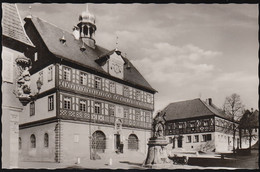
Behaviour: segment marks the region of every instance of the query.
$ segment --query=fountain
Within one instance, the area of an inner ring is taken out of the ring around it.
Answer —
[[[165,112],[158,112],[158,113],[154,119],[153,121],[152,128],[153,134],[152,132],[152,137],[149,139],[148,144],[148,153],[145,161],[143,165],[144,167],[153,168],[164,168],[170,166],[172,166],[172,161],[168,158],[166,146],[167,146],[168,142],[165,137],[164,135],[165,125],[166,120],[165,119]]]

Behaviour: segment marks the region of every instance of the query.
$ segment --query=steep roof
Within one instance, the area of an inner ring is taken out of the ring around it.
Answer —
[[[215,115],[226,119],[230,119],[229,118],[222,110],[218,108],[213,104],[210,105],[201,100],[202,99],[197,98],[197,99],[183,101],[171,103],[165,108],[164,108],[163,112],[166,112],[166,119],[167,121],[174,120],[190,118],[198,117],[209,116]]]
[[[86,46],[86,50],[83,52],[79,50],[82,45],[82,40],[76,40],[73,35],[73,34],[63,30],[58,27],[43,20],[37,17],[32,17],[25,20],[31,20],[37,31],[41,37],[49,51],[59,58],[65,59],[72,62],[96,71],[109,75],[95,60],[96,60],[105,55],[108,55],[114,50],[110,51],[100,46],[96,45],[95,49],[89,48],[91,47]],[[129,62],[131,68],[126,70],[126,65],[124,65],[124,80],[133,84],[149,90],[153,92],[157,92],[150,85],[133,65]],[[63,34],[66,40],[66,44],[64,45],[59,41]],[[126,61],[130,61],[123,57],[122,57]]]
[[[23,43],[29,45],[33,47],[33,45],[28,37],[25,32],[20,17],[17,7],[15,4],[7,3],[3,3],[2,6],[3,13],[2,22],[2,35],[7,37],[10,38],[14,39]]]

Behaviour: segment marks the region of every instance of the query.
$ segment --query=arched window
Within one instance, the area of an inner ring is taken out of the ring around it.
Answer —
[[[138,150],[138,137],[134,134],[130,134],[128,138],[128,149],[133,150]]]
[[[44,136],[44,147],[48,147],[49,145],[49,137],[47,133],[45,133]]]
[[[19,139],[19,151],[22,147],[22,141],[20,136]]]
[[[88,27],[85,25],[83,28],[83,30],[84,36],[88,35]]]
[[[31,148],[36,148],[36,138],[34,134],[32,134],[30,138],[31,144]]]
[[[105,134],[101,131],[97,131],[93,133],[92,138],[92,149],[94,149],[98,152],[104,152],[106,148],[106,138]]]

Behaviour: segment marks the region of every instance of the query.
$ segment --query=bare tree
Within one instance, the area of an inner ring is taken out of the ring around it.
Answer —
[[[238,127],[235,123],[236,122],[238,122],[242,116],[244,111],[244,105],[243,105],[239,94],[234,93],[230,96],[226,97],[223,107],[224,112],[228,115],[230,115],[231,119],[233,124],[232,123],[233,140],[233,154],[235,151],[235,137]]]

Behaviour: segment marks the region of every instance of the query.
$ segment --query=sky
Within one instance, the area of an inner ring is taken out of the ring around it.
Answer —
[[[96,16],[96,22],[97,30],[95,35],[97,44],[103,47],[111,50],[116,47],[116,37],[118,36],[118,47],[136,67],[155,90],[159,91],[155,95],[155,112],[162,109],[172,102],[187,100],[198,98],[204,100],[208,98],[212,98],[212,102],[219,107],[222,108],[225,98],[233,93],[239,94],[245,107],[249,109],[251,108],[258,109],[258,86],[259,82],[258,75],[258,49],[259,45],[258,40],[258,8],[257,4],[92,4],[88,4],[89,11]],[[72,32],[72,27],[78,23],[78,17],[86,8],[86,4],[18,4],[18,8],[22,19],[31,13],[36,16],[67,31]]]

